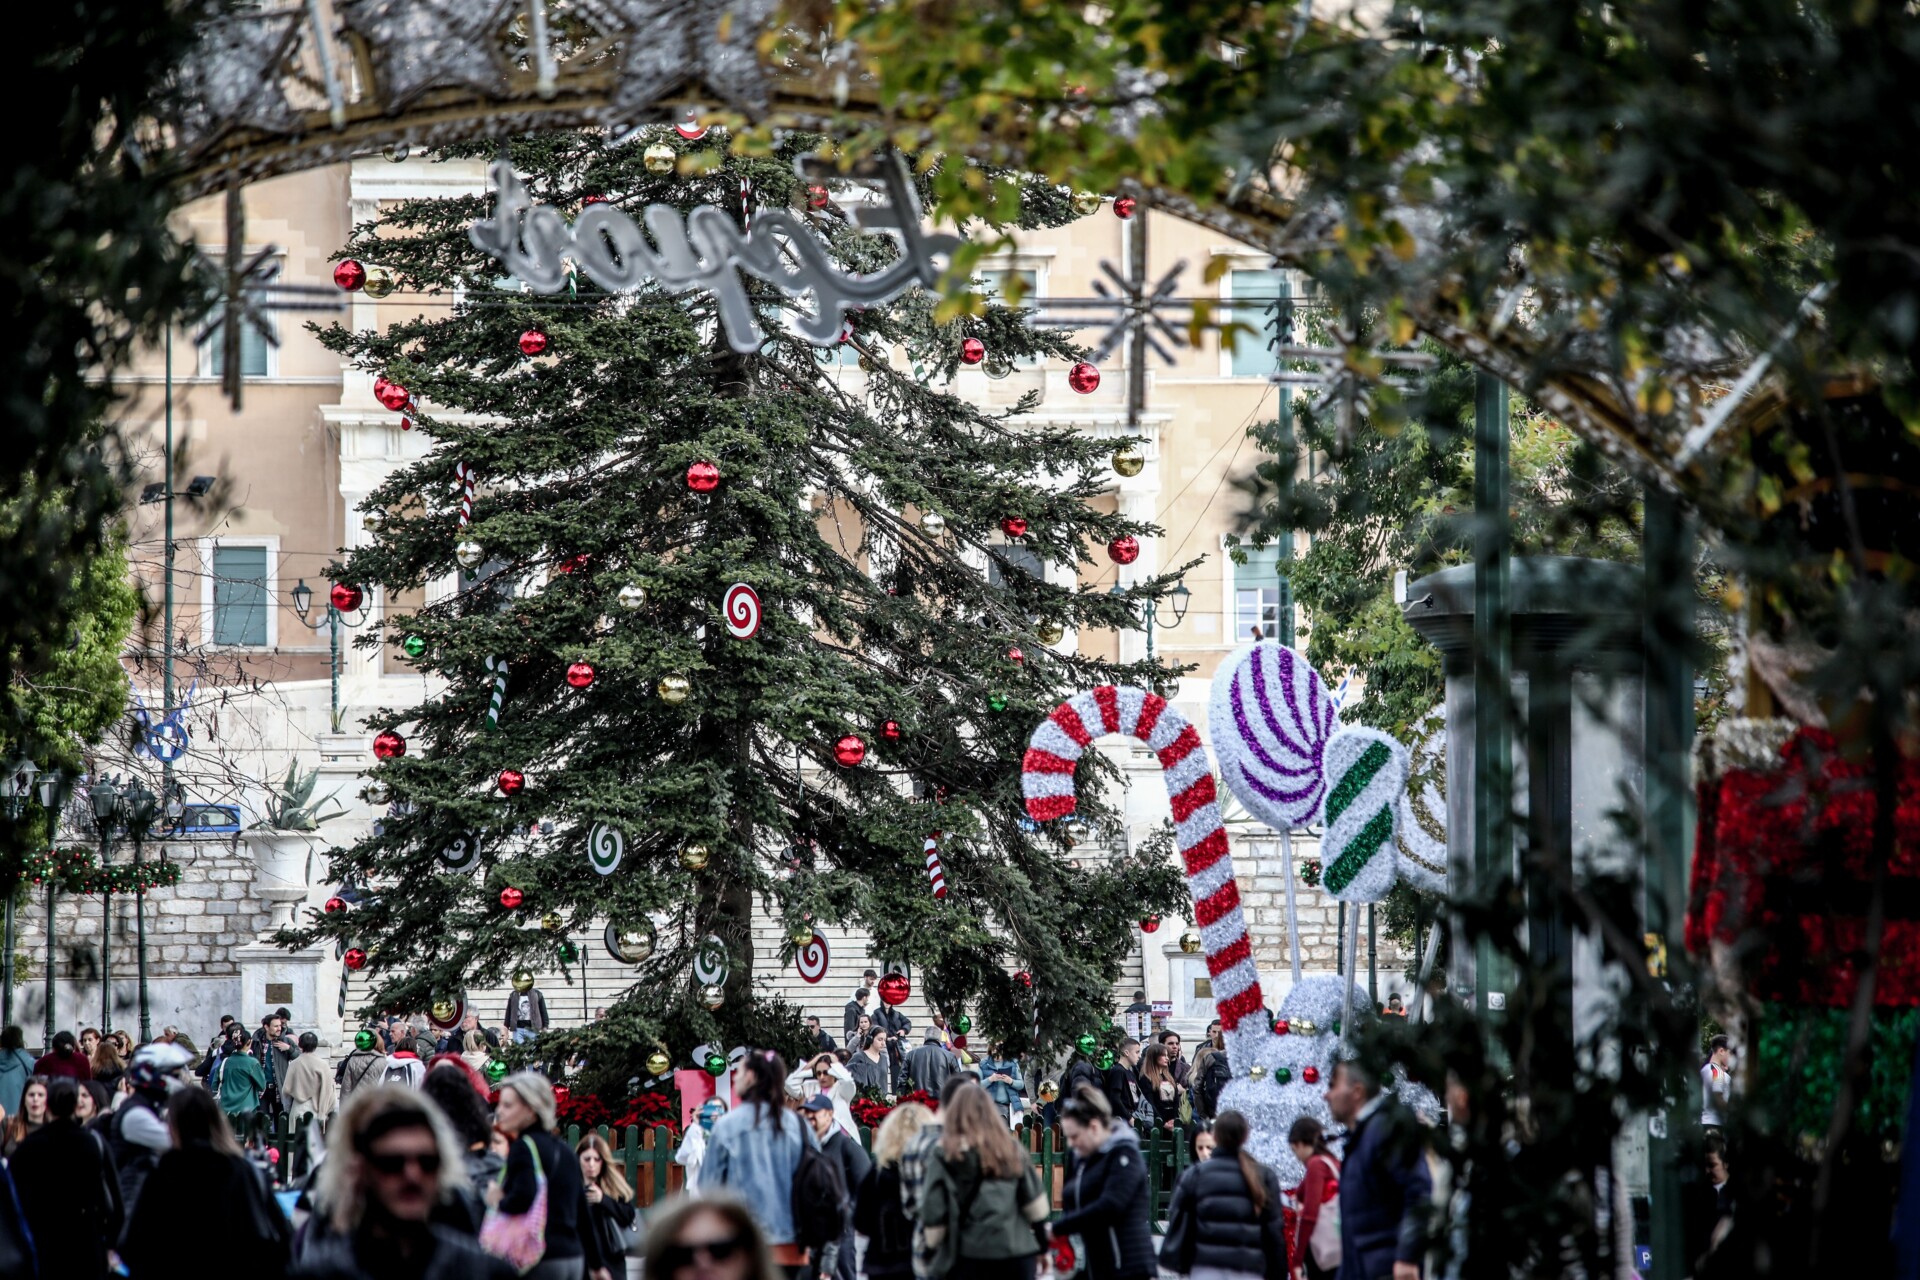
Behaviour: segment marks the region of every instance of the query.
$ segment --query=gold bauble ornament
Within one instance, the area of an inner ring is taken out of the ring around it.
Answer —
[[[656,1050],[648,1056],[645,1062],[646,1069],[650,1076],[658,1077],[666,1074],[671,1069],[671,1059],[664,1051]]]
[[[1097,193],[1085,191],[1074,192],[1071,203],[1075,213],[1081,216],[1089,216],[1100,211],[1103,204],[1103,197]]]
[[[1145,453],[1137,443],[1130,442],[1113,452],[1110,461],[1113,469],[1119,476],[1131,478],[1138,475],[1143,470],[1147,460]]]
[[[434,1021],[443,1024],[452,1024],[459,1010],[458,1002],[450,998],[444,997],[434,998],[430,1012]]]
[[[939,538],[945,531],[947,522],[939,512],[929,511],[922,514],[919,519],[919,528],[928,538]]]
[[[1035,623],[1035,636],[1043,644],[1051,646],[1060,643],[1065,637],[1065,628],[1060,622],[1049,619]]]
[[[803,947],[811,942],[815,932],[813,926],[807,923],[800,923],[792,926],[788,935],[790,943],[796,948]]]
[[[529,970],[520,969],[513,972],[511,980],[512,987],[516,993],[523,994],[531,990],[535,982],[534,976]]]
[[[1248,1070],[1249,1078],[1256,1081],[1265,1079],[1268,1074],[1268,1070],[1266,1066],[1262,1064],[1256,1063],[1250,1066]]]
[[[725,1002],[725,995],[724,988],[718,984],[714,984],[703,987],[700,994],[701,999],[709,1009],[719,1009]]]
[[[1038,1088],[1038,1098],[1044,1103],[1050,1103],[1056,1101],[1059,1096],[1059,1086],[1056,1081],[1048,1079],[1041,1082]]]
[[[677,163],[677,154],[671,146],[663,142],[656,142],[646,147],[643,153],[643,162],[649,173],[664,174],[674,171]]]
[[[700,842],[686,844],[680,851],[679,858],[681,865],[687,869],[697,871],[705,868],[710,861],[711,851],[707,844]]]
[[[1290,1034],[1296,1034],[1306,1036],[1312,1036],[1318,1034],[1320,1030],[1319,1025],[1311,1019],[1294,1018],[1289,1020],[1289,1026]]]
[[[484,558],[484,548],[476,541],[469,539],[460,541],[455,548],[455,559],[462,567],[470,570],[479,566]]]
[[[362,291],[370,298],[381,299],[391,294],[396,286],[395,278],[390,270],[380,266],[368,267]]]
[[[560,932],[564,924],[559,914],[555,912],[548,912],[543,915],[540,923],[542,929],[548,932]]]
[[[669,705],[680,705],[687,701],[691,694],[691,682],[686,676],[675,673],[662,677],[657,685],[658,696]]]
[[[637,965],[645,962],[652,954],[657,942],[657,930],[648,922],[619,929],[613,934],[618,958],[629,964]]]
[[[1201,952],[1203,944],[1201,936],[1196,929],[1188,929],[1181,934],[1178,945],[1182,953],[1193,954]]]

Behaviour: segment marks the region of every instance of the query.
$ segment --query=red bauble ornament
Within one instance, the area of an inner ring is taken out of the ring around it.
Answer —
[[[866,753],[866,744],[858,735],[848,734],[840,737],[834,745],[834,754],[838,763],[845,767],[854,767],[861,763]]]
[[[1274,1024],[1273,1029],[1275,1034],[1282,1035],[1290,1034],[1290,1024],[1288,1019],[1279,1019]]]
[[[398,411],[406,407],[410,398],[410,393],[398,383],[387,381],[383,387],[376,381],[375,394],[380,403],[389,410]]]
[[[1151,934],[1157,931],[1161,923],[1160,917],[1156,915],[1143,918],[1140,922],[1140,927],[1143,933]]]
[[[372,746],[376,758],[384,760],[405,755],[407,745],[404,737],[392,730],[383,730],[375,736]]]
[[[981,363],[986,355],[986,347],[983,341],[976,337],[966,337],[961,344],[959,357],[963,364],[974,365]]]
[[[499,790],[505,795],[510,797],[521,793],[525,785],[525,775],[520,771],[510,768],[501,770],[498,776],[497,783]]]
[[[903,731],[898,721],[890,719],[884,722],[881,728],[881,736],[890,741],[897,741],[902,737]]]
[[[1030,527],[1027,518],[1014,516],[1002,517],[1000,526],[1004,534],[1010,538],[1017,538],[1025,536]]]
[[[1069,371],[1068,380],[1070,388],[1075,392],[1081,394],[1089,394],[1096,390],[1100,384],[1100,371],[1090,363],[1082,361],[1073,365]]]
[[[333,271],[333,279],[338,287],[346,291],[357,291],[364,285],[367,273],[363,265],[356,260],[348,259],[337,264]]]
[[[568,557],[556,564],[556,571],[563,574],[572,574],[586,568],[590,562],[590,557],[588,553],[579,553]]]
[[[1107,549],[1110,557],[1115,563],[1123,565],[1131,564],[1138,558],[1140,551],[1138,540],[1131,535],[1125,535],[1110,542]]]
[[[529,329],[521,334],[518,340],[518,346],[524,356],[533,357],[540,355],[547,350],[549,343],[548,335],[537,329]]]
[[[342,613],[352,613],[360,608],[364,598],[364,594],[361,588],[347,583],[334,583],[330,589],[329,600],[333,608]]]
[[[1015,973],[1014,978],[1019,984],[1026,988],[1031,988],[1033,984],[1031,974],[1027,971],[1022,970]]]
[[[1135,213],[1137,209],[1137,201],[1134,197],[1122,195],[1115,198],[1113,205],[1113,210],[1116,216],[1121,219],[1130,219]]]
[[[831,197],[829,191],[825,186],[817,184],[810,184],[807,188],[807,204],[810,209],[817,210],[823,210],[829,205]]]
[[[1310,1084],[1314,1084],[1318,1082],[1320,1074],[1316,1066],[1310,1065],[1304,1067],[1301,1074],[1304,1083]]]
[[[324,904],[324,911],[329,914],[339,912],[347,909],[348,905],[343,898],[336,896],[330,896]]]
[[[410,431],[414,425],[411,418],[403,416],[400,421],[400,428],[404,431]]]
[[[352,971],[358,971],[364,968],[368,959],[367,953],[362,948],[354,947],[347,950],[343,956],[343,962],[346,968]]]
[[[577,690],[583,690],[591,686],[595,678],[595,671],[592,665],[582,660],[569,665],[565,677],[568,685]]]
[[[509,910],[519,909],[525,901],[525,893],[516,886],[508,885],[500,891],[499,900],[502,907]]]
[[[586,195],[583,199],[583,205],[591,205],[605,203],[607,202],[607,197],[599,194]]]
[[[718,467],[710,461],[701,460],[690,465],[686,474],[686,482],[690,490],[697,493],[709,493],[716,489],[720,480],[720,473]]]
[[[905,1002],[911,995],[910,981],[905,974],[896,972],[887,974],[878,981],[877,991],[882,1001],[891,1006],[897,1006]]]
[[[570,1090],[568,1086],[562,1085],[553,1085],[553,1094],[556,1107],[564,1107],[570,1099]]]
[[[1015,646],[1010,648],[1007,653],[1008,659],[1015,663],[1023,663],[1025,655],[1019,647]]]

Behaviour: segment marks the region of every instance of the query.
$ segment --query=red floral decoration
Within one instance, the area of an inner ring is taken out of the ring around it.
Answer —
[[[1863,965],[1877,806],[1872,762],[1843,759],[1830,732],[1801,727],[1780,748],[1778,766],[1758,768],[1752,758],[1740,760],[1700,783],[1697,845],[1686,925],[1686,946],[1698,955],[1715,945],[1758,940],[1753,983],[1761,999],[1837,1007],[1849,1005]],[[1902,909],[1920,883],[1920,762],[1902,760],[1897,778],[1888,908],[1875,1000],[1880,1006],[1920,1006],[1920,912]]]

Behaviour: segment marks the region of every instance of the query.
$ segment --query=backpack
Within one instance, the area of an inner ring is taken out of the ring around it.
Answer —
[[[803,1138],[801,1152],[792,1181],[791,1206],[796,1242],[809,1250],[840,1241],[845,1225],[845,1205],[847,1193],[838,1163]]]
[[[1339,1196],[1339,1175],[1337,1166],[1330,1175],[1322,1204],[1308,1243],[1308,1249],[1316,1265],[1323,1270],[1338,1269],[1342,1258],[1340,1201]],[[1315,1155],[1313,1159],[1330,1159],[1324,1156]]]
[[[412,1077],[411,1071],[407,1063],[403,1062],[388,1063],[382,1078],[383,1083],[398,1083],[402,1085],[410,1085]]]

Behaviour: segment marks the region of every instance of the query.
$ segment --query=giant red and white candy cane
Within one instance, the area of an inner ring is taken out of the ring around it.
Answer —
[[[1143,742],[1158,755],[1168,793],[1178,843],[1210,974],[1218,1018],[1229,1033],[1245,1018],[1258,1023],[1263,1001],[1207,753],[1194,727],[1161,697],[1139,688],[1108,685],[1083,693],[1058,706],[1034,732],[1023,762],[1023,788],[1027,812],[1035,821],[1051,821],[1075,812],[1074,770],[1086,747],[1097,738],[1111,734],[1129,735]]]

